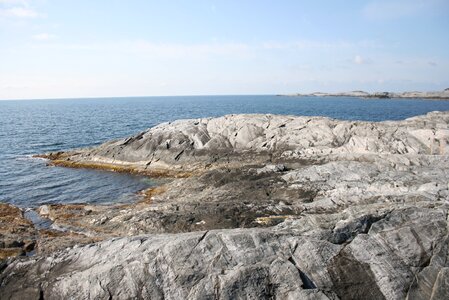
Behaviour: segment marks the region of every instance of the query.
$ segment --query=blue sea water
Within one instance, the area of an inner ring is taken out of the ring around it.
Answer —
[[[97,145],[107,140],[126,136],[144,130],[161,122],[179,119],[218,116],[241,113],[265,113],[331,117],[340,119],[373,121],[398,120],[436,110],[449,110],[449,101],[432,101],[416,99],[404,100],[394,99],[382,100],[378,99],[295,97],[257,96],[191,96],[189,97],[158,97],[124,98],[0,101],[0,202],[8,202],[23,207],[33,207],[48,203],[110,203],[135,201],[138,191],[157,183],[151,179],[140,176],[93,170],[72,169],[47,166],[44,160],[30,158],[34,154]]]

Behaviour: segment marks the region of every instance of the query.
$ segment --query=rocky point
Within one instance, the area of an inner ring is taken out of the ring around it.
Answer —
[[[159,186],[142,192],[142,200],[133,204],[104,206],[81,204],[41,206],[36,212],[60,229],[60,237],[44,244],[37,235],[37,254],[29,257],[4,255],[0,275],[0,293],[3,299],[35,298],[46,299],[181,299],[447,299],[449,294],[449,237],[448,232],[449,186],[449,112],[433,112],[426,115],[399,121],[376,122],[344,121],[325,118],[270,115],[238,115],[164,123],[128,138],[112,141],[93,148],[46,154],[50,164],[58,166],[105,169],[118,172],[135,172],[158,178]],[[8,232],[0,231],[2,239],[19,243],[4,242],[4,248],[26,251],[26,240],[35,230],[13,206],[5,206],[4,210],[16,221]]]

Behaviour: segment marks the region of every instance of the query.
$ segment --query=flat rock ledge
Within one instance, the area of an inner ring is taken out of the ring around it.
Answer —
[[[144,192],[142,202],[126,205],[98,206],[82,204],[42,206],[36,211],[56,226],[101,242],[83,245],[83,241],[74,246],[64,243],[30,257],[8,258],[0,264],[0,299],[269,299],[449,299],[449,112],[433,112],[426,115],[395,122],[368,122],[342,121],[325,118],[266,115],[231,115],[218,118],[183,120],[162,124],[131,137],[109,142],[94,148],[47,154],[51,164],[70,167],[89,167],[121,172],[136,172],[162,178],[160,185]]]

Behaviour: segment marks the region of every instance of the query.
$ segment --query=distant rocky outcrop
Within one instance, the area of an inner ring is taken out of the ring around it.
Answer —
[[[399,93],[389,92],[378,92],[370,93],[362,91],[341,92],[337,93],[330,93],[318,92],[307,94],[301,94],[301,93],[285,95],[280,96],[302,96],[329,97],[348,97],[371,98],[387,99],[390,98],[417,98],[424,99],[445,100],[449,100],[449,89],[446,89],[442,91],[426,92],[420,92],[416,91],[412,92],[403,92]]]
[[[123,172],[134,172],[164,178],[157,187],[145,191],[140,202],[134,204],[103,206],[79,204],[42,206],[36,212],[53,222],[54,227],[102,241],[94,244],[70,246],[53,242],[54,253],[47,248],[36,256],[4,260],[0,272],[0,295],[5,299],[35,298],[46,299],[294,299],[446,299],[449,294],[449,112],[434,112],[402,121],[375,122],[341,121],[327,118],[266,115],[236,115],[164,123],[131,137],[109,142],[94,148],[47,154],[50,164],[71,167],[87,167]]]

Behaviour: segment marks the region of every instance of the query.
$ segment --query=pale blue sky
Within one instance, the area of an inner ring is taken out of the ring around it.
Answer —
[[[449,0],[283,1],[246,0],[234,1],[219,1],[59,0],[0,0],[0,99],[173,95],[240,94],[268,94],[321,91],[365,90],[370,91],[439,90],[449,87]]]

